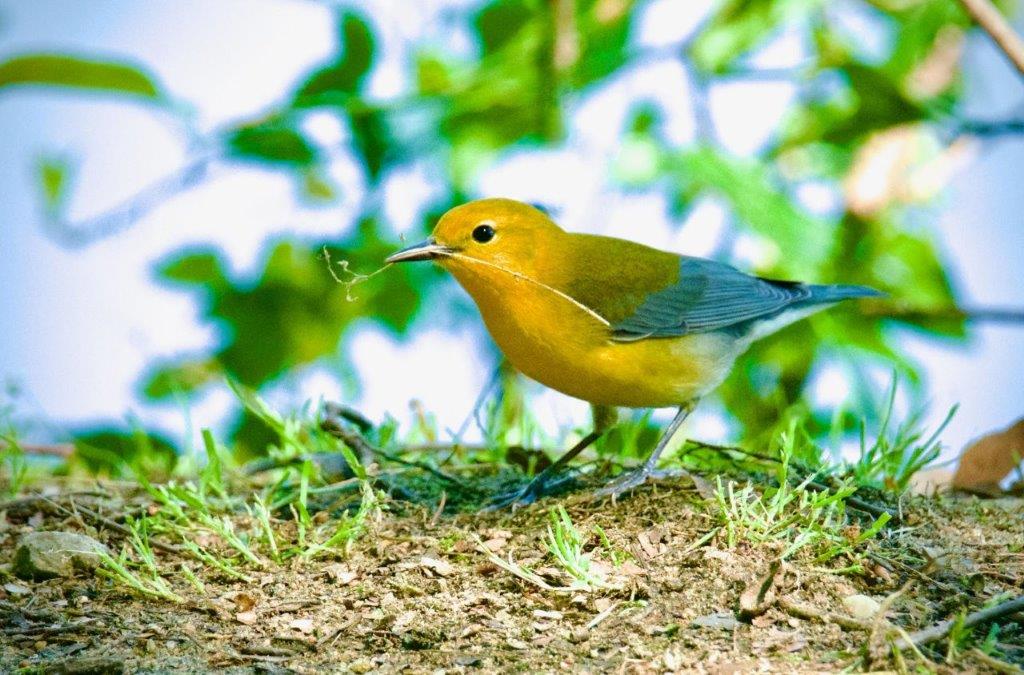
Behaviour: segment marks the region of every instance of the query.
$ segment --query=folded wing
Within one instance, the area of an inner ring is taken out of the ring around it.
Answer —
[[[726,264],[698,258],[683,257],[680,262],[680,274],[677,282],[648,296],[632,315],[612,325],[613,338],[620,341],[630,341],[654,337],[674,337],[716,331],[726,331],[741,336],[751,331],[759,323],[779,318],[790,312],[797,318],[816,306],[824,307],[844,299],[882,295],[873,289],[859,286],[822,286],[764,279],[745,274]]]

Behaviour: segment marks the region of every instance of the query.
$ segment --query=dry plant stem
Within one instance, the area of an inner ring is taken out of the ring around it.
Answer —
[[[962,624],[965,629],[1024,611],[1024,595],[1016,598],[992,607],[974,612],[965,617]],[[897,648],[904,649],[925,645],[943,639],[948,636],[958,622],[955,618],[938,623],[929,628],[915,632],[895,643]]]
[[[64,458],[70,457],[75,451],[75,445],[67,443],[61,443],[59,444],[19,444],[18,447],[26,454],[33,455],[54,456]],[[9,444],[0,439],[0,450],[7,448]]]
[[[322,427],[326,432],[348,445],[360,458],[378,456],[397,464],[423,470],[449,483],[462,486],[462,482],[456,478],[425,463],[412,461],[403,459],[376,447],[367,441],[358,431],[347,426],[339,421],[332,411],[328,411],[328,417],[324,420]]]
[[[854,618],[836,614],[803,605],[785,597],[780,597],[778,601],[779,607],[792,616],[807,620],[814,620],[824,623],[832,623],[846,629],[868,632],[872,631],[872,622],[861,621]]]
[[[971,16],[989,35],[1019,72],[1024,76],[1024,41],[1018,36],[1004,16],[997,9],[990,0],[960,0],[960,2]]]

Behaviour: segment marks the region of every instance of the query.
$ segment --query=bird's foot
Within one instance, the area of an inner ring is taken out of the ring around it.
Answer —
[[[689,475],[685,470],[660,470],[652,466],[645,464],[637,468],[620,474],[605,486],[595,491],[594,496],[595,502],[611,496],[614,501],[621,495],[640,487],[651,481],[669,479]]]
[[[539,475],[528,484],[520,490],[496,496],[483,510],[488,511],[497,511],[509,508],[515,510],[529,505],[544,497],[560,492],[564,485],[572,480],[570,476],[562,475]]]

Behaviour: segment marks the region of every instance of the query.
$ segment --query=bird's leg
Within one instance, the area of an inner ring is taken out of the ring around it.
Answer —
[[[604,406],[592,405],[593,430],[571,448],[554,463],[546,468],[539,474],[522,490],[498,497],[489,505],[488,510],[497,510],[508,507],[525,506],[548,494],[555,477],[562,471],[567,464],[583,451],[599,439],[607,429],[611,428],[617,421],[617,412],[615,408]]]
[[[604,432],[595,430],[589,433],[556,461],[537,475],[522,490],[498,497],[488,506],[487,510],[498,510],[509,507],[527,506],[545,495],[552,480],[570,461],[601,437]]]
[[[624,473],[618,476],[610,483],[596,492],[594,496],[598,499],[609,496],[614,497],[631,490],[644,484],[650,478],[658,475],[657,465],[661,455],[669,443],[692,412],[696,406],[697,401],[691,401],[679,407],[675,416],[663,433],[655,447],[645,462],[638,468]]]

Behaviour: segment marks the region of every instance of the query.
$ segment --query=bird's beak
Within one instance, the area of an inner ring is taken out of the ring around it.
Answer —
[[[432,238],[429,238],[424,241],[414,245],[405,248],[388,257],[385,262],[389,264],[393,263],[404,262],[428,260],[432,260],[451,253],[451,249],[443,245],[439,244]]]

